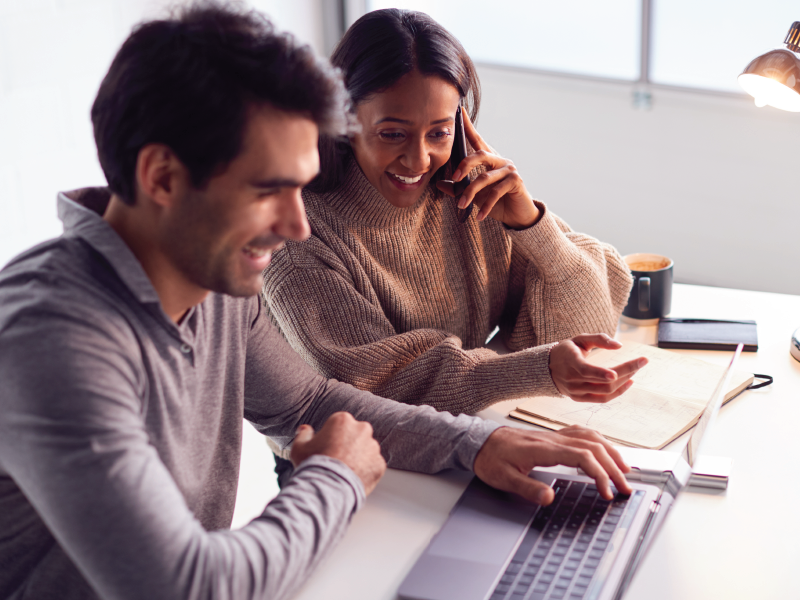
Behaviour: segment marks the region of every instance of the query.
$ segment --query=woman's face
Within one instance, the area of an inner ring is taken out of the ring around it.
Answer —
[[[357,117],[361,125],[361,132],[351,137],[351,144],[357,161],[370,183],[393,205],[402,208],[414,205],[433,175],[449,158],[453,142],[454,120],[459,101],[459,94],[456,88],[439,77],[423,75],[413,70],[386,90],[371,97],[357,107]]]

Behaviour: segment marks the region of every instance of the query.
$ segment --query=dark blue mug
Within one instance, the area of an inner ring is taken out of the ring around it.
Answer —
[[[623,311],[623,317],[643,325],[644,321],[655,320],[669,315],[671,307],[673,276],[673,261],[667,257],[655,254],[640,253],[628,255],[623,258],[634,278],[633,286],[626,306]]]

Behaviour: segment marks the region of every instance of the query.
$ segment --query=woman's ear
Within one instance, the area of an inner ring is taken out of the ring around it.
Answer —
[[[139,152],[135,171],[137,188],[140,193],[162,207],[168,207],[183,193],[190,182],[188,170],[168,146],[154,143],[144,146]]]

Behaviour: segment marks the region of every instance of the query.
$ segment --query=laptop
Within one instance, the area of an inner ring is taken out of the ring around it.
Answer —
[[[539,507],[513,494],[496,490],[474,477],[439,531],[403,581],[397,593],[405,600],[605,600],[621,598],[680,492],[687,486],[695,463],[722,403],[723,394],[743,346],[739,345],[705,408],[684,449],[659,486],[631,481],[632,494],[628,496],[617,493],[611,501],[601,498],[592,478],[535,470],[528,475],[554,488],[555,499],[548,507]]]

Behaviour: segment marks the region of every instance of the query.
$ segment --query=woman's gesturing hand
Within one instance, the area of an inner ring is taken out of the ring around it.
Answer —
[[[482,165],[486,168],[466,189],[458,200],[458,208],[466,208],[472,201],[480,208],[476,218],[481,221],[488,215],[512,228],[519,229],[531,226],[539,218],[539,212],[513,162],[497,154],[481,137],[472,124],[466,111],[462,111],[466,137],[475,152],[463,160],[456,167],[452,181],[439,181],[436,186],[446,194],[453,196],[453,182],[459,181],[475,168]]]
[[[550,350],[549,367],[553,381],[558,391],[576,401],[605,403],[617,397],[632,386],[631,377],[641,368],[647,364],[647,359],[643,357],[625,362],[610,369],[592,365],[585,359],[592,348],[618,349],[622,345],[605,334],[583,334],[558,343]]]

